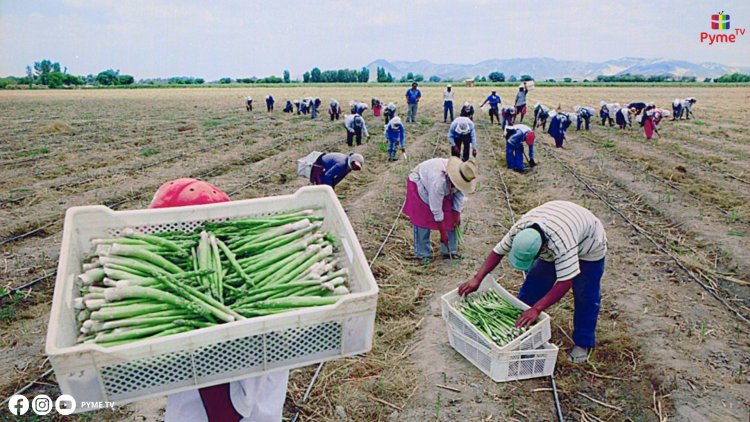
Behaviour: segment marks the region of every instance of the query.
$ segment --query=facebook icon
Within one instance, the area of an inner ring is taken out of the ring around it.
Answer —
[[[21,416],[25,414],[29,409],[29,403],[28,399],[24,396],[20,395],[15,395],[10,398],[8,403],[10,412],[14,415]]]

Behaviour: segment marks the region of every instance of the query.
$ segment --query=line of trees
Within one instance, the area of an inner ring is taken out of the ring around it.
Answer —
[[[715,79],[715,82],[720,83],[727,83],[750,82],[750,74],[735,73],[731,74],[727,74]]]
[[[357,82],[361,83],[365,83],[369,81],[370,70],[364,66],[360,71],[350,69],[326,70],[322,72],[320,68],[316,67],[310,71],[303,74],[303,83],[353,83]]]
[[[595,78],[597,82],[676,82],[696,82],[696,76],[685,76],[679,77],[667,74],[645,76],[641,74],[633,74],[628,73],[620,75],[599,75]]]

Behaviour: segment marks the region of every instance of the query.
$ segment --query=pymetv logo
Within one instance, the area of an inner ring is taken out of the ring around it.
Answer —
[[[726,43],[731,44],[736,43],[738,37],[744,36],[746,29],[744,28],[735,28],[733,33],[717,33],[715,34],[704,31],[700,33],[700,43],[708,42],[708,45],[718,44],[722,44]],[[719,31],[729,31],[731,26],[730,15],[726,14],[722,11],[717,14],[712,14],[710,22],[712,30]]]
[[[29,401],[24,395],[13,395],[8,401],[8,407],[10,412],[15,416],[23,416],[28,412],[30,407],[33,412],[37,415],[41,416],[49,414],[53,408],[53,401],[49,396],[41,394],[33,398],[30,406]],[[61,415],[70,415],[76,410],[76,401],[72,396],[63,394],[54,401],[54,408],[57,413]]]

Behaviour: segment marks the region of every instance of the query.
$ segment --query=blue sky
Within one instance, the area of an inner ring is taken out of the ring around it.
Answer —
[[[627,56],[634,57],[683,59],[695,62],[709,61],[738,66],[750,66],[750,34],[740,37],[735,45],[709,45],[699,43],[699,33],[710,29],[710,15],[723,10],[730,15],[732,28],[749,26],[750,1],[706,2],[662,0],[652,2],[568,1],[525,2],[500,0],[368,1],[349,2],[330,0],[282,1],[222,0],[211,1],[171,0],[0,0],[0,75],[22,75],[26,65],[47,58],[63,63],[74,74],[88,74],[111,68],[141,78],[183,75],[208,78],[280,75],[285,68],[298,75],[314,66],[325,68],[360,67],[376,59],[399,60],[428,60],[438,63],[473,63],[492,58],[532,57],[600,61]]]

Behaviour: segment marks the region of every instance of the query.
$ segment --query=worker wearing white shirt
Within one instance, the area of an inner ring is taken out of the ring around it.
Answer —
[[[447,123],[448,112],[450,112],[450,118],[452,122],[454,120],[453,101],[454,97],[454,93],[452,90],[452,86],[449,84],[443,94],[444,100],[444,123]]]

